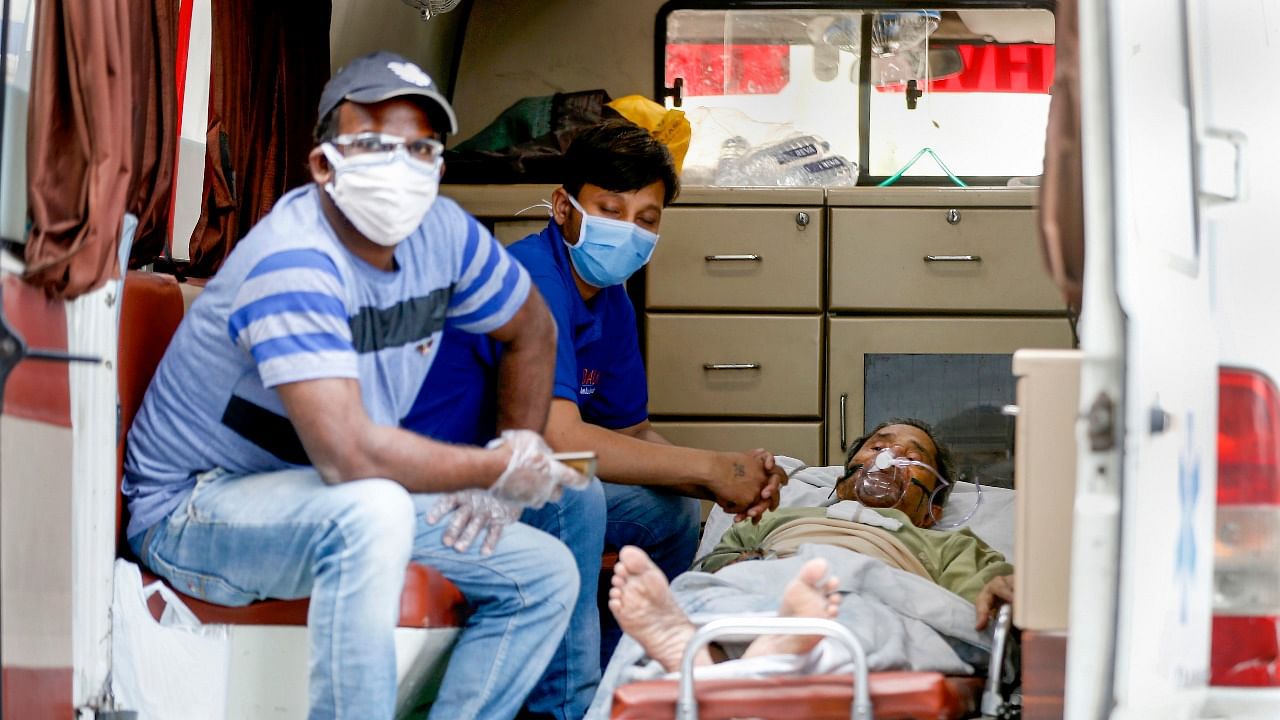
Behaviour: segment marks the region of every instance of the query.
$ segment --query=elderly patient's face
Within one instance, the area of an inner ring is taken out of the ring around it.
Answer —
[[[909,425],[888,425],[866,440],[862,446],[850,459],[845,469],[846,477],[837,485],[836,494],[842,500],[857,500],[854,490],[857,479],[866,467],[871,467],[876,455],[888,448],[898,457],[905,457],[937,468],[936,447],[929,435],[919,428]],[[908,483],[906,491],[894,508],[905,513],[916,526],[926,528],[932,526],[936,520],[930,502],[931,495],[939,481],[935,476],[922,468],[912,467],[899,469],[908,472],[916,482]],[[850,469],[859,465],[864,467],[851,474]]]

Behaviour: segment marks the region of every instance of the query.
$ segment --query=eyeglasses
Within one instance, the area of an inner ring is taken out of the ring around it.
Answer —
[[[442,157],[444,145],[434,138],[423,138],[410,142],[398,136],[374,132],[339,135],[329,142],[335,146],[346,156],[354,156],[381,153],[393,153],[402,148],[410,158],[429,163],[433,163]]]

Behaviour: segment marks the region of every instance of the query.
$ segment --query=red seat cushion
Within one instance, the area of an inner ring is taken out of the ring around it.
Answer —
[[[127,431],[140,407],[147,387],[184,313],[182,293],[175,277],[165,274],[131,271],[127,274],[122,298],[118,358],[118,390],[120,406],[120,436],[118,440],[118,474],[122,476]],[[401,600],[400,626],[428,628],[461,626],[466,614],[465,600],[458,589],[435,570],[412,563],[408,568]],[[220,606],[184,596],[186,603],[203,622],[235,624],[305,625],[309,603],[308,599],[263,601],[239,608]],[[119,495],[117,513],[122,536],[125,524],[123,495]],[[163,609],[163,600],[154,595],[152,610],[156,615]],[[127,543],[120,537],[119,552],[128,556]],[[144,573],[144,583],[156,579]]]
[[[406,570],[405,584],[401,597],[399,627],[431,628],[460,627],[465,619],[466,609],[465,600],[458,589],[434,569],[420,564],[410,564]],[[231,607],[212,604],[186,595],[176,589],[185,603],[202,622],[216,624],[261,625],[306,625],[310,599],[259,601],[243,607]],[[149,598],[149,609],[158,621],[164,609],[164,600],[156,593]],[[148,584],[157,580],[156,576],[143,569],[143,583]]]
[[[699,717],[708,720],[742,717],[767,717],[773,720],[848,720],[853,695],[851,675],[700,681],[695,687]],[[951,677],[938,673],[886,671],[869,673],[869,690],[876,720],[952,720],[968,716],[977,709],[983,686],[981,678]],[[618,688],[614,694],[612,716],[616,720],[671,720],[674,716],[679,684],[674,680],[656,680],[632,683]]]

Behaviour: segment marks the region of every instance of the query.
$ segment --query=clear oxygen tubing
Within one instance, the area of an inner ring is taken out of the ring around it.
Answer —
[[[927,154],[931,157],[953,183],[960,187],[968,187],[968,185],[953,173],[936,152],[931,147],[923,147],[906,163],[895,174],[878,184],[878,187],[886,187],[894,184],[922,157]]]
[[[554,208],[549,200],[544,199],[537,203],[524,208],[513,213],[513,215],[518,216],[524,213],[538,208],[542,208],[546,209],[548,216],[552,216]]]

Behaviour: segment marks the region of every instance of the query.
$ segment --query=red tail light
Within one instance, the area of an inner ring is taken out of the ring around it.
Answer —
[[[1214,612],[1211,663],[1211,684],[1223,686],[1280,686],[1280,394],[1266,376],[1249,371],[1221,369],[1219,386],[1218,479],[1214,574]]]

